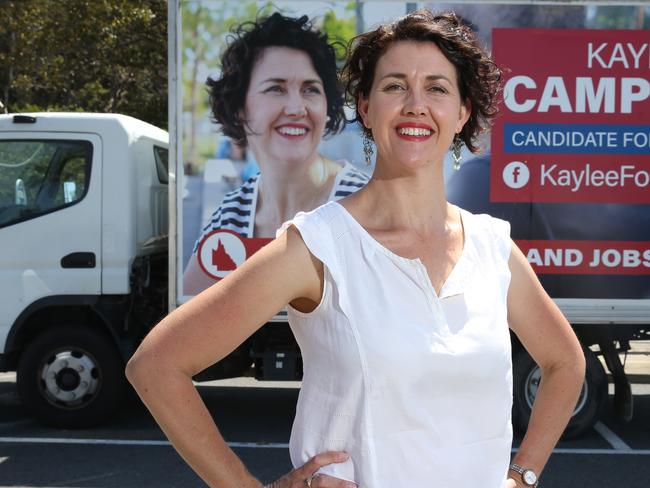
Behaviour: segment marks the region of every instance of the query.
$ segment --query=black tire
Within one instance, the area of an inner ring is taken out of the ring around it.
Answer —
[[[123,362],[117,349],[108,337],[83,325],[67,325],[52,328],[36,336],[24,349],[18,365],[17,378],[17,389],[24,405],[39,421],[51,426],[69,428],[84,428],[106,421],[120,404],[126,391],[126,382]]]
[[[601,363],[593,352],[587,348],[583,348],[586,361],[586,371],[584,384],[574,412],[563,434],[564,439],[579,437],[591,428],[600,417],[608,401],[608,383],[605,371]],[[523,434],[527,427],[530,418],[531,410],[539,381],[540,371],[537,365],[527,352],[522,347],[515,355],[513,359],[513,388],[514,392],[513,405],[513,424],[517,431]]]

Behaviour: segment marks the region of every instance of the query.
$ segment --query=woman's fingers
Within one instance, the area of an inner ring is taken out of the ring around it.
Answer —
[[[349,457],[348,453],[337,451],[320,453],[313,457],[306,463],[295,471],[296,475],[305,480],[305,486],[310,486],[313,488],[354,488],[358,486],[354,483],[326,475],[316,474],[319,469],[324,466],[335,463],[339,463],[347,461]]]
[[[311,484],[304,483],[306,486],[310,486],[312,488],[357,488],[357,484],[355,483],[343,480],[327,475],[322,474],[318,474],[312,477]]]
[[[328,475],[320,474],[316,474],[321,467],[334,463],[345,462],[350,456],[344,452],[325,452],[315,456],[302,466],[292,471],[275,482],[264,487],[266,488],[302,488],[306,487],[317,488],[359,488],[356,483],[343,480]]]
[[[331,464],[345,462],[349,457],[348,453],[337,451],[328,452],[320,453],[313,457],[299,469],[297,471],[303,472],[305,475],[310,476],[314,475],[321,467]]]

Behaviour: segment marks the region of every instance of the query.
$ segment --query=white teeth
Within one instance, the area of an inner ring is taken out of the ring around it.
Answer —
[[[304,128],[290,127],[281,127],[277,130],[282,134],[291,135],[302,135],[306,133],[308,131]]]
[[[400,134],[404,135],[415,136],[427,136],[431,134],[431,130],[423,128],[408,127],[398,128]]]

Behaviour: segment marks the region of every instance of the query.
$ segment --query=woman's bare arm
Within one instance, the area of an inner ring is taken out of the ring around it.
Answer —
[[[576,403],[584,379],[585,361],[581,346],[570,325],[557,306],[543,288],[527,259],[513,241],[509,262],[511,281],[508,294],[508,321],[511,328],[541,369],[541,382],[537,393],[527,431],[513,462],[522,466],[533,469],[539,475],[570,418]]]
[[[127,365],[127,376],[144,402],[174,446],[186,461],[211,487],[259,487],[260,483],[248,473],[243,464],[225,443],[191,380],[194,375],[226,356],[272,317],[287,303],[299,298],[319,302],[322,286],[322,264],[312,256],[295,228],[291,227],[286,232],[256,253],[234,272],[170,314],[151,331]]]

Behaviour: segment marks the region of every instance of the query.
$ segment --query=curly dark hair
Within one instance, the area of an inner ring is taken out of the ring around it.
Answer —
[[[338,76],[334,46],[337,42],[329,43],[327,35],[316,30],[306,15],[299,18],[286,17],[278,13],[274,13],[268,17],[246,22],[234,27],[229,36],[227,46],[221,57],[221,76],[216,79],[209,77],[206,82],[213,119],[220,124],[223,133],[241,144],[246,142],[246,121],[242,116],[253,67],[266,47],[287,47],[305,52],[310,58],[317,73],[322,80],[327,102],[327,114],[329,118],[325,126],[325,136],[339,132],[345,124],[343,87]]]
[[[373,83],[377,62],[390,46],[399,41],[412,41],[433,42],[456,68],[459,92],[462,100],[471,104],[471,115],[459,135],[470,151],[477,152],[479,148],[476,141],[479,134],[489,129],[492,120],[497,113],[498,96],[501,86],[501,69],[491,60],[490,56],[479,43],[472,29],[453,12],[447,12],[435,15],[426,9],[421,9],[398,19],[390,24],[381,26],[374,30],[355,37],[350,44],[350,54],[347,62],[343,69],[343,76],[346,81],[346,90],[351,103],[355,104],[359,97],[367,98]],[[359,122],[368,136],[372,137],[371,129],[365,128],[357,108],[356,116],[351,122]]]

